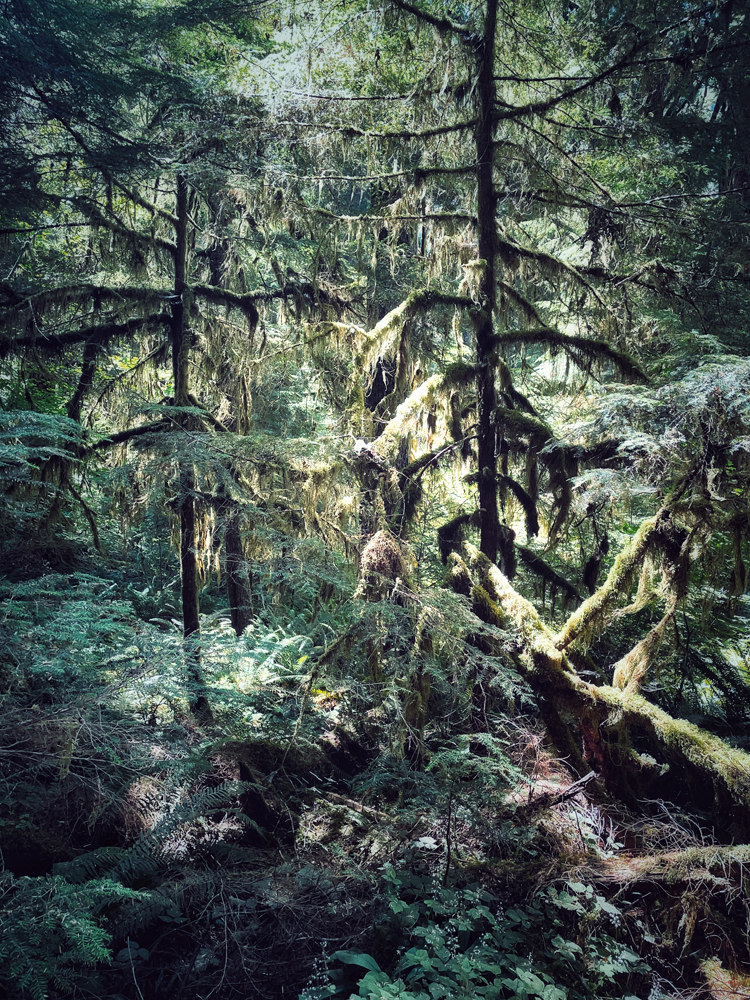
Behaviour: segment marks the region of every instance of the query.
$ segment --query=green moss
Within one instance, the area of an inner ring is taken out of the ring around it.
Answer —
[[[573,642],[580,639],[585,643],[589,642],[594,635],[602,630],[606,622],[608,614],[615,602],[628,591],[634,574],[642,562],[651,543],[658,519],[654,517],[643,522],[629,543],[618,555],[603,585],[571,615],[557,637],[556,642],[558,649],[564,649]]]
[[[499,605],[491,598],[486,589],[475,584],[471,589],[472,609],[475,615],[483,621],[494,626],[503,627],[505,622],[503,613]]]
[[[735,801],[746,809],[750,809],[750,754],[730,746],[718,737],[683,719],[675,719],[637,693],[602,686],[594,689],[595,697],[614,709],[621,710],[625,724],[635,723],[648,729],[663,749],[667,757],[683,765],[687,763],[699,773],[713,782],[715,786],[724,786]]]
[[[498,423],[502,428],[505,434],[513,439],[527,438],[538,448],[550,441],[553,436],[549,427],[539,418],[518,410],[511,410],[503,407],[499,407],[495,410]]]
[[[455,592],[464,596],[468,597],[471,593],[473,585],[469,571],[461,557],[456,553],[449,553],[447,561],[448,568],[444,581],[444,586],[451,589]]]
[[[472,382],[476,377],[480,367],[461,361],[450,363],[446,368],[444,374],[446,385],[458,386]]]

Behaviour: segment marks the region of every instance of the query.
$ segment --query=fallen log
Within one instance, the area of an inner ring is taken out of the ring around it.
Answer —
[[[634,540],[630,553],[618,561],[600,591],[581,606],[557,635],[546,624],[532,604],[518,593],[504,574],[470,543],[463,543],[464,560],[453,554],[448,581],[465,593],[468,580],[473,583],[474,610],[493,625],[514,630],[521,648],[516,664],[536,692],[543,720],[559,754],[581,775],[593,767],[603,778],[608,791],[630,804],[655,789],[665,798],[686,798],[711,814],[716,825],[732,835],[750,833],[750,755],[684,719],[676,719],[634,691],[587,683],[579,676],[566,649],[575,638],[587,633],[591,624],[581,612],[588,606],[596,628],[614,607],[612,575],[620,579],[635,572],[659,521],[657,516]],[[638,732],[639,745],[648,744],[648,754],[636,751],[631,742],[631,732]],[[483,602],[476,599],[477,589],[487,597]]]

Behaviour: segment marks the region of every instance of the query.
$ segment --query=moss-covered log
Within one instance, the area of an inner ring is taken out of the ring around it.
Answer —
[[[471,544],[463,544],[471,576],[497,606],[498,617],[517,632],[524,648],[517,662],[539,697],[543,718],[561,755],[570,755],[573,742],[580,758],[580,745],[560,722],[567,715],[578,720],[586,762],[603,775],[610,791],[632,800],[643,795],[644,788],[655,787],[661,794],[678,798],[687,795],[713,814],[716,824],[734,833],[750,831],[750,756],[688,721],[674,718],[633,691],[589,684],[579,677],[559,640],[530,603],[518,594],[504,575]],[[663,514],[644,523],[630,545],[619,558],[602,588],[568,619],[580,624],[574,629],[564,628],[560,635],[579,635],[588,616],[583,610],[587,607],[597,621],[621,589],[616,583],[635,571]],[[631,745],[632,733],[637,733],[639,747],[647,746],[654,759],[637,752]],[[451,567],[457,582],[464,576]]]

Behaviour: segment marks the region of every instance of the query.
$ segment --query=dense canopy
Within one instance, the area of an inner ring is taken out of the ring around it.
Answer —
[[[750,10],[744,1],[536,0],[339,0],[7,0],[0,10],[0,532],[0,955],[8,998],[248,997],[560,1000],[750,997],[747,879],[750,833],[750,269]]]

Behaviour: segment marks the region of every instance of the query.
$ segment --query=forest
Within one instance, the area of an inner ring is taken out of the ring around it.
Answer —
[[[11,1000],[349,1000],[748,1000],[750,988],[750,3],[742,0],[7,0],[0,10],[0,667],[0,995]]]

